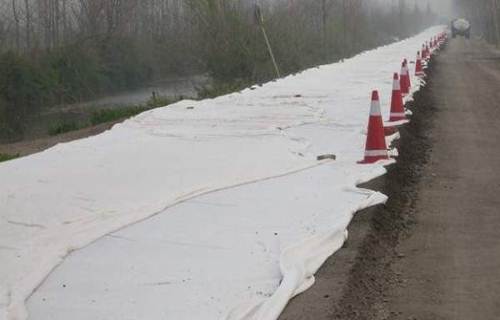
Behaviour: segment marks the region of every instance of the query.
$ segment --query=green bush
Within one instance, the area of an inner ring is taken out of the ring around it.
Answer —
[[[19,154],[14,155],[8,154],[6,154],[0,153],[0,162],[3,162],[15,159],[19,157]]]
[[[197,89],[198,99],[214,98],[220,96],[240,91],[247,87],[251,86],[251,81],[243,80],[236,80],[229,82],[224,82],[216,81],[209,85]]]
[[[141,113],[150,109],[150,108],[142,106],[132,106],[128,107],[109,109],[105,109],[94,111],[91,116],[91,124],[94,125],[98,125],[98,124],[110,122],[131,117]]]
[[[63,122],[53,125],[49,128],[48,133],[49,135],[53,136],[81,129],[81,125],[80,127],[76,122],[71,121],[69,122]]]
[[[162,107],[167,106],[180,100],[182,100],[182,97],[174,98],[172,98],[161,96],[154,95],[146,103],[146,105],[149,109]]]
[[[105,39],[97,44],[98,51],[102,64],[102,75],[107,81],[106,89],[113,91],[134,88],[142,85],[147,81],[151,79],[153,75],[152,63],[150,55],[145,52],[141,52],[141,49],[136,42],[126,38],[113,38]]]
[[[44,94],[43,79],[42,73],[29,61],[19,55],[12,52],[8,52],[0,55],[0,137],[7,137],[18,134],[22,134],[24,127],[24,121],[29,113],[38,110]]]
[[[95,96],[104,91],[103,88],[107,82],[99,55],[95,49],[81,45],[69,45],[71,46],[62,47],[47,54],[43,57],[42,62],[46,74],[50,75],[50,88],[47,88],[50,95],[56,99],[55,103],[72,103],[81,101]]]
[[[92,113],[90,122],[93,125],[110,122],[123,119],[129,118],[136,115],[151,109],[162,107],[166,106],[175,102],[182,98],[176,98],[174,99],[155,95],[148,100],[145,105],[126,106],[118,108],[106,109],[97,110]]]

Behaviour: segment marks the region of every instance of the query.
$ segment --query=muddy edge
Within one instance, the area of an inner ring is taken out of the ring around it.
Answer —
[[[415,223],[415,204],[418,197],[417,188],[418,183],[422,176],[423,168],[429,159],[429,155],[432,150],[430,135],[433,125],[434,114],[436,110],[432,92],[433,88],[433,80],[432,73],[438,66],[432,60],[427,71],[427,85],[415,95],[415,102],[408,103],[407,107],[414,112],[410,123],[401,129],[401,138],[397,143],[400,155],[396,164],[390,167],[382,185],[381,191],[389,196],[389,200],[385,206],[379,206],[373,214],[369,233],[361,245],[342,297],[332,311],[332,319],[385,319],[395,315],[383,305],[388,302],[385,293],[390,283],[403,281],[392,269],[392,262],[404,257],[397,252],[396,248],[400,241],[409,236]]]

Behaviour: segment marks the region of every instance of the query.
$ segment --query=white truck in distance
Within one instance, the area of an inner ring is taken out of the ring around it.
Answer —
[[[470,38],[470,34],[471,26],[470,22],[465,19],[461,18],[460,19],[456,19],[452,21],[451,26],[452,32],[452,36],[454,39],[458,35],[464,36],[468,39]]]

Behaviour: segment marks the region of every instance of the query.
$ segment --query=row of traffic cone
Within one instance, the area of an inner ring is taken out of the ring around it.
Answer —
[[[379,95],[378,91],[374,90],[372,93],[370,113],[364,160],[358,163],[369,164],[382,160],[390,159],[385,138],[386,134],[391,134],[396,132],[397,125],[401,125],[407,120],[404,106],[403,97],[411,93],[411,79],[408,65],[408,61],[404,59],[401,69],[400,75],[394,72],[393,79],[393,87],[391,101],[391,108],[389,121],[391,126],[385,128],[382,118]],[[441,48],[447,39],[447,34],[444,32],[433,38],[429,42],[423,45],[422,51],[417,53],[417,57],[415,69],[415,75],[421,78],[425,76],[424,65],[430,58],[433,53]]]

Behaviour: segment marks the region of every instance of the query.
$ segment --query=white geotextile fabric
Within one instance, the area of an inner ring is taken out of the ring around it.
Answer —
[[[356,193],[355,182],[370,179],[385,173],[381,163],[361,169],[355,162],[363,157],[364,135],[370,102],[370,91],[376,87],[380,90],[384,116],[388,114],[393,72],[398,71],[403,57],[413,60],[423,42],[438,34],[445,27],[435,27],[407,40],[366,52],[343,62],[312,69],[252,89],[211,100],[183,101],[171,106],[146,112],[123,123],[100,135],[60,145],[35,155],[0,164],[0,319],[18,320],[27,318],[25,301],[50,273],[69,253],[88,245],[97,239],[159,213],[169,216],[169,208],[217,191],[223,192],[237,186],[310,170],[317,167],[316,155],[334,152],[338,161],[331,165],[339,179],[328,182],[338,193],[332,191],[331,200],[321,204],[342,223],[312,236],[300,233],[278,251],[283,281],[270,296],[257,303],[234,305],[232,299],[207,305],[224,310],[230,319],[275,319],[289,298],[307,288],[312,282],[314,273],[328,256],[340,247],[344,240],[344,232],[354,210],[385,201],[385,197],[370,192],[345,210],[336,211],[344,202],[346,188]],[[213,289],[212,284],[196,288],[201,296]],[[411,67],[413,90],[418,90],[420,83],[414,77]],[[233,233],[221,241],[238,242]],[[178,304],[177,309],[197,313],[193,310]],[[33,318],[44,318],[43,314],[33,314]],[[182,319],[181,312],[171,319]]]

